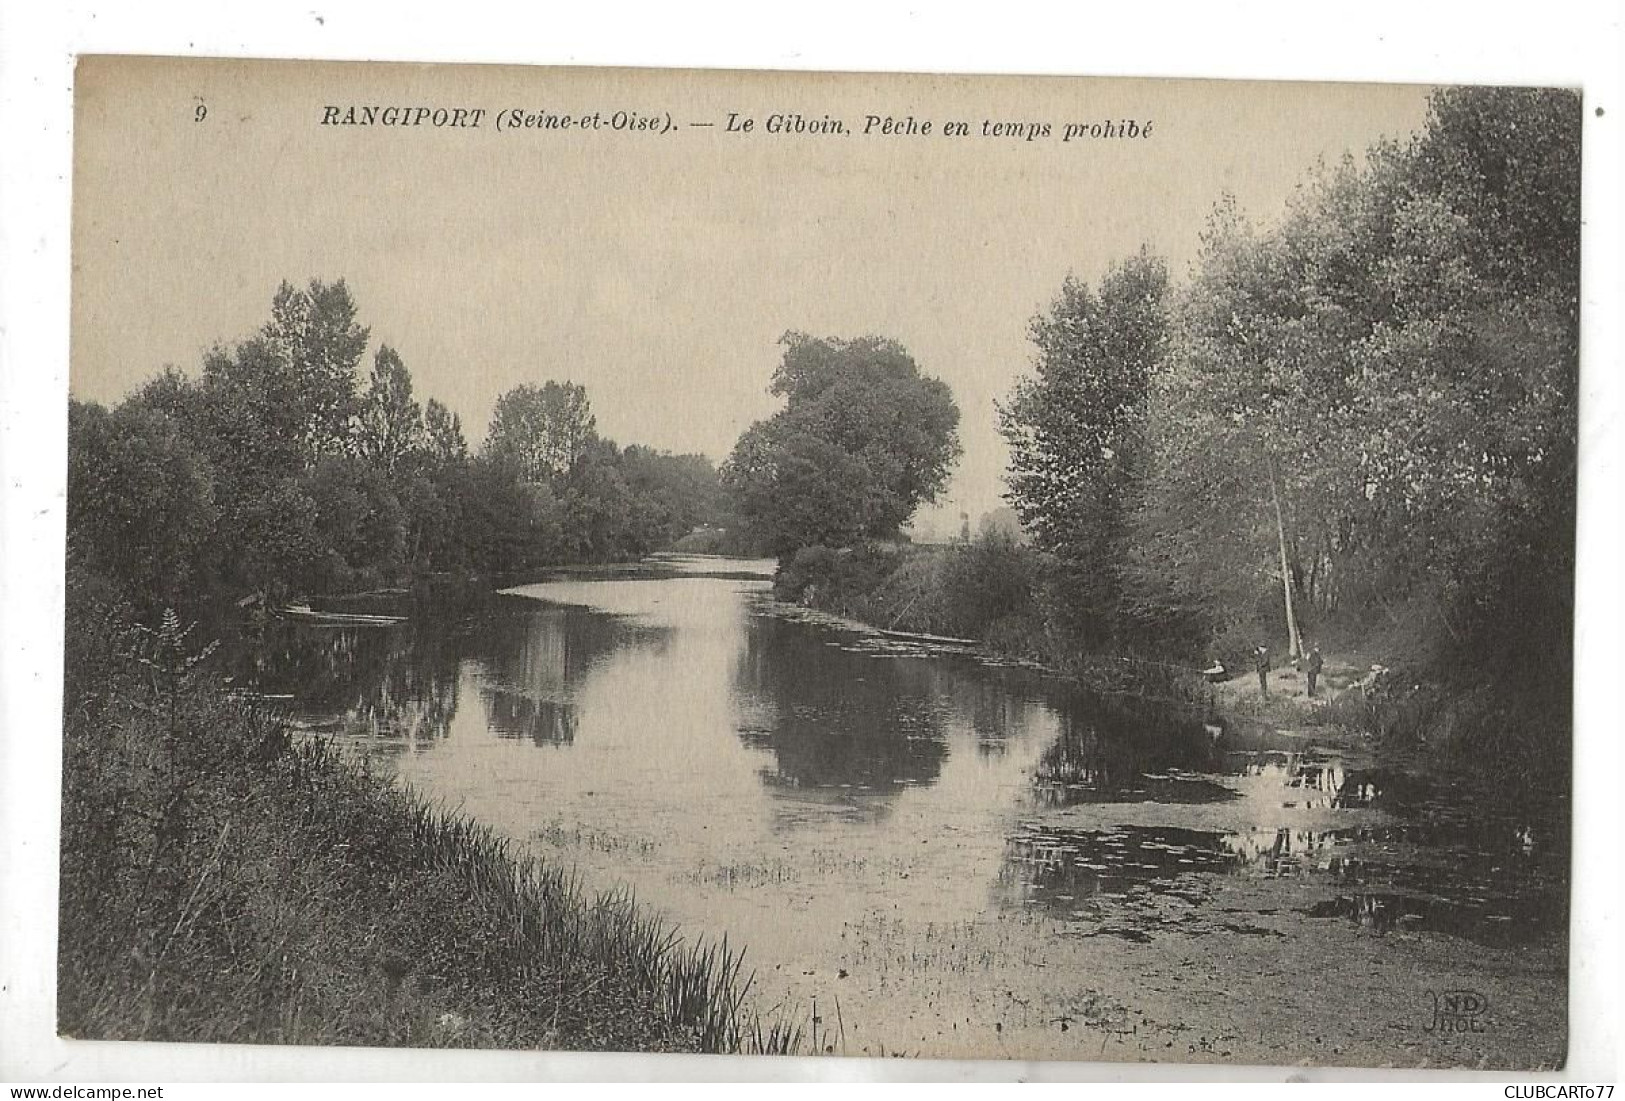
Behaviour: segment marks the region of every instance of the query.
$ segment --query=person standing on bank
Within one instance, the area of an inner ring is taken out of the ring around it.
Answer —
[[[1269,652],[1266,646],[1261,645],[1256,648],[1254,655],[1255,668],[1258,674],[1261,696],[1267,697],[1269,694],[1267,678],[1270,667]]]
[[[1317,680],[1324,663],[1317,644],[1313,644],[1306,661],[1307,696],[1313,698],[1316,694]]]

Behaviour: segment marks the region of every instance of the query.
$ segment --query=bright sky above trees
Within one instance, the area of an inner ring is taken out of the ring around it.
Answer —
[[[1426,93],[1423,87],[1154,82],[1095,83],[917,77],[893,81],[616,71],[572,77],[556,71],[508,69],[338,68],[292,83],[285,70],[236,64],[153,72],[139,84],[184,106],[169,124],[138,96],[99,95],[93,74],[79,74],[85,110],[77,182],[73,394],[113,401],[168,363],[193,372],[209,344],[248,336],[263,320],[264,301],[280,282],[345,278],[366,309],[374,343],[388,343],[410,367],[419,392],[443,398],[477,442],[497,396],[518,384],[570,379],[586,387],[605,435],[723,459],[744,428],[777,407],[767,389],[783,332],[895,338],[955,392],[965,453],[936,517],[947,529],[998,505],[1006,454],[992,405],[1032,363],[1026,325],[1055,295],[1069,272],[1093,281],[1109,266],[1149,244],[1181,279],[1214,201],[1227,190],[1253,219],[1271,221],[1317,158],[1335,159],[1421,125]],[[485,130],[323,130],[324,103],[405,98],[569,110],[671,103],[719,125],[656,138],[499,134]],[[865,113],[977,121],[971,139],[730,137],[717,132],[729,111],[841,116],[861,126]],[[978,123],[984,119],[1154,119],[1153,139],[1084,144],[983,138]],[[213,105],[207,123],[192,122],[193,95]]]

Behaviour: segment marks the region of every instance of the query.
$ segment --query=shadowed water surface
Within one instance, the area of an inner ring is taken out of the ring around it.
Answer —
[[[1310,737],[1245,739],[1202,716],[1131,701],[1086,697],[1035,671],[982,662],[955,646],[886,637],[772,602],[765,563],[669,558],[644,571],[582,572],[496,594],[412,606],[410,621],[392,629],[272,624],[228,648],[240,690],[285,697],[302,728],[338,738],[444,805],[461,809],[605,886],[623,882],[689,930],[747,944],[764,1004],[839,1005],[838,1051],[1000,1051],[1020,1030],[986,1032],[988,983],[1006,987],[1011,1007],[1053,998],[1055,953],[1096,938],[1151,947],[1228,937],[1289,940],[1310,930],[1346,937],[1429,935],[1475,944],[1510,945],[1562,934],[1566,919],[1567,815],[1561,796],[1496,800],[1461,778],[1418,775]],[[1041,1030],[1049,1019],[1028,1009],[1021,1028]]]

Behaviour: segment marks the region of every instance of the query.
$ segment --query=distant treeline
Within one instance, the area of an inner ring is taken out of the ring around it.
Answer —
[[[716,470],[705,457],[618,446],[598,435],[585,390],[568,382],[518,386],[498,399],[483,447],[471,454],[457,417],[435,399],[419,406],[407,367],[389,346],[378,347],[365,385],[357,370],[370,341],[344,282],[280,288],[269,323],[249,341],[209,353],[195,379],[169,369],[112,409],[75,401],[70,407],[59,1027],[86,1038],[501,1047],[783,1052],[801,1043],[791,1016],[761,1023],[746,1008],[742,955],[723,944],[685,942],[621,891],[592,896],[572,874],[522,857],[481,825],[437,811],[323,743],[295,737],[284,715],[223,686],[208,643],[175,612],[219,595],[261,594],[268,599],[406,584],[431,573],[494,576],[565,562],[634,558],[677,542],[727,545],[725,508]]]
[[[70,407],[68,528],[70,556],[77,565],[110,578],[137,607],[151,609],[192,599],[202,592],[293,594],[376,587],[435,572],[496,575],[550,564],[636,558],[728,520],[716,471],[705,456],[670,454],[635,445],[622,448],[598,435],[586,392],[570,382],[520,385],[498,399],[483,447],[471,454],[458,417],[433,397],[419,404],[407,366],[388,344],[377,348],[366,380],[359,370],[371,337],[344,281],[280,287],[269,320],[252,339],[209,351],[196,378],[168,368],[112,409],[75,400]]]
[[[1188,279],[1172,281],[1163,262],[1145,251],[1112,267],[1094,287],[1072,278],[1030,328],[1036,367],[998,411],[1013,456],[1007,486],[1031,546],[991,532],[973,546],[897,555],[853,539],[800,539],[817,529],[782,523],[780,592],[909,628],[978,634],[1068,665],[1098,654],[1232,663],[1260,642],[1286,656],[1285,573],[1298,627],[1322,642],[1366,648],[1473,703],[1483,724],[1526,731],[1563,728],[1569,711],[1576,488],[1580,195],[1580,98],[1569,91],[1475,88],[1437,92],[1422,132],[1311,174],[1272,228],[1250,226],[1227,198],[1217,205]],[[724,477],[762,467],[748,436]],[[825,395],[829,423],[855,423]],[[837,531],[884,538],[886,524]],[[844,439],[840,451],[864,456],[867,441]],[[910,449],[898,446],[890,470],[906,470]]]

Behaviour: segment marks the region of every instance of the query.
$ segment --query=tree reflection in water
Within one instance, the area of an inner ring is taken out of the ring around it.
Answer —
[[[240,691],[293,699],[302,727],[420,748],[447,737],[464,687],[474,687],[483,704],[488,728],[501,736],[532,739],[538,745],[570,745],[578,727],[573,695],[596,662],[620,648],[660,644],[667,632],[662,628],[513,597],[491,596],[454,607],[414,606],[407,622],[391,627],[297,623],[274,620],[246,629],[227,624],[222,632],[231,683]]]
[[[387,628],[346,625],[322,626],[271,621],[259,629],[223,634],[225,661],[231,681],[238,690],[273,697],[294,699],[303,725],[315,729],[413,745],[431,743],[446,736],[459,702],[457,649],[442,629],[408,624]]]
[[[1167,906],[1199,912],[1214,884],[1249,876],[1302,894],[1298,920],[1351,920],[1369,929],[1433,931],[1499,944],[1562,927],[1567,913],[1568,814],[1563,792],[1493,791],[1469,776],[1430,772],[1303,734],[1290,738],[1208,725],[1201,717],[1146,702],[1072,692],[1055,680],[946,655],[780,618],[715,581],[676,580],[641,589],[641,582],[550,585],[547,600],[489,595],[450,607],[414,606],[409,621],[391,629],[265,622],[258,630],[223,631],[222,660],[237,691],[281,698],[306,726],[363,739],[368,753],[430,762],[451,752],[418,755],[456,733],[459,742],[479,734],[574,753],[568,768],[548,769],[548,782],[605,788],[628,771],[644,778],[616,814],[652,813],[663,828],[731,783],[741,808],[765,795],[774,825],[862,825],[859,860],[876,856],[862,846],[920,846],[952,821],[958,843],[986,828],[999,896],[1008,905],[1036,906],[1067,927],[1147,937],[1175,931]],[[612,773],[599,772],[630,737],[637,757]],[[1137,906],[1159,924],[1133,926]],[[593,608],[557,603],[591,597]],[[1024,811],[1056,818],[1022,822]]]
[[[579,607],[543,604],[520,597],[507,597],[502,603],[513,612],[496,618],[477,636],[479,694],[484,704],[486,727],[501,737],[530,739],[538,746],[566,746],[574,743],[579,725],[576,695],[597,664],[622,648],[663,645],[670,633],[670,629],[589,612]]]
[[[486,721],[489,728],[501,737],[528,738],[539,746],[566,746],[574,743],[578,720],[574,704],[546,699],[537,699],[518,693],[488,688],[483,694],[486,704]]]
[[[1075,692],[1061,706],[1061,735],[1043,752],[1035,776],[1035,797],[1044,806],[1148,800],[1167,803],[1222,802],[1236,797],[1235,792],[1197,774],[1218,772],[1225,754],[1206,726],[1193,712],[1145,703],[1130,704],[1096,694]]]
[[[947,752],[938,680],[928,662],[883,659],[852,653],[798,624],[763,616],[754,619],[735,667],[735,690],[741,713],[747,717],[740,734],[747,743],[772,752],[774,763],[761,769],[762,782],[771,787],[806,788],[847,788],[877,792],[895,791],[910,784],[930,784],[938,778]]]
[[[1350,765],[1337,748],[1317,747],[1305,739],[1301,751],[1229,750],[1220,738],[1200,736],[1175,722],[1148,725],[1084,701],[1075,701],[1055,742],[1043,754],[1034,779],[1038,805],[1086,808],[1090,814],[1065,825],[1025,822],[1009,839],[1000,890],[1008,905],[1040,905],[1066,923],[1118,936],[1155,916],[1143,930],[1167,932],[1197,922],[1199,910],[1176,920],[1149,902],[1156,897],[1199,905],[1217,876],[1291,880],[1303,893],[1302,914],[1345,919],[1378,933],[1398,929],[1438,932],[1488,944],[1520,943],[1564,927],[1567,915],[1568,849],[1563,793],[1525,791],[1512,798],[1471,777],[1368,764]]]

